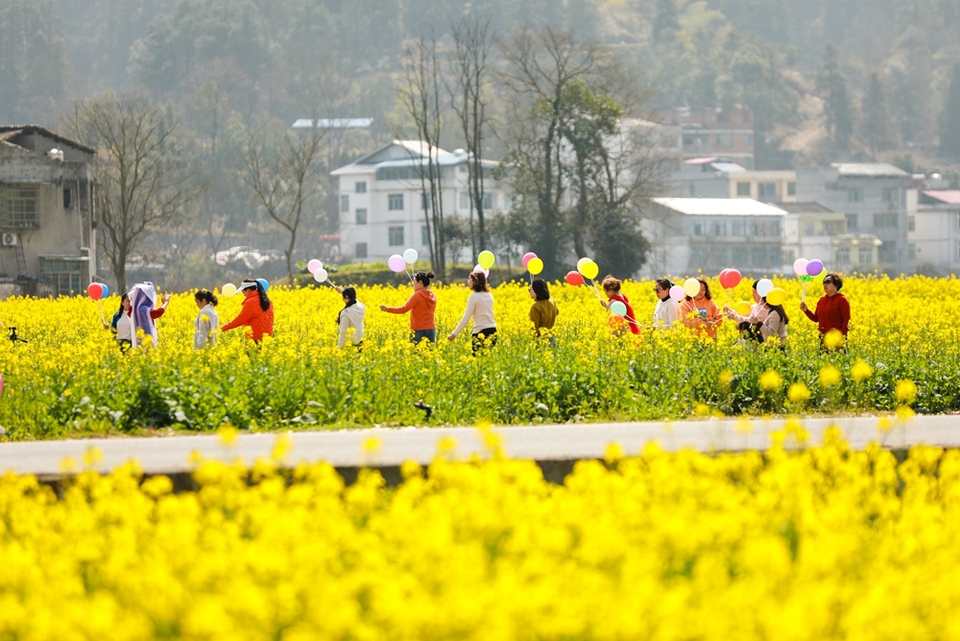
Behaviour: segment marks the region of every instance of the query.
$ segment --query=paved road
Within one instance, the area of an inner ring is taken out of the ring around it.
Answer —
[[[638,453],[645,444],[656,439],[667,451],[690,447],[700,451],[763,449],[770,445],[770,432],[784,428],[784,420],[751,420],[748,425],[735,419],[674,422],[609,423],[549,425],[495,428],[509,457],[544,461],[565,461],[602,457],[609,443],[619,443],[627,453]],[[208,459],[232,461],[238,458],[249,464],[270,454],[277,441],[277,433],[240,434],[232,446],[224,446],[217,435],[148,437],[0,443],[0,471],[34,474],[42,478],[54,478],[62,474],[62,460],[72,458],[82,468],[85,453],[94,446],[103,454],[95,468],[104,472],[135,458],[147,474],[170,474],[191,471],[190,455],[196,452]],[[340,468],[394,466],[411,459],[426,465],[437,453],[441,438],[455,438],[457,458],[487,452],[476,428],[458,428],[420,428],[301,432],[288,433],[293,446],[286,460],[290,463],[324,460]],[[877,417],[813,418],[802,421],[813,443],[820,443],[825,427],[838,424],[853,447],[862,449],[869,441],[882,441],[886,446],[897,448],[921,443],[960,448],[960,415],[916,416],[907,424],[896,424],[886,435],[879,430]],[[379,447],[372,452],[363,446],[370,438],[378,439]]]

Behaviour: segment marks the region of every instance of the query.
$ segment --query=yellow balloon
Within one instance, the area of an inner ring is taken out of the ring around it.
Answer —
[[[700,289],[701,285],[697,279],[693,278],[689,278],[683,282],[683,288],[686,295],[690,297],[694,297],[699,294]]]
[[[237,290],[236,286],[231,283],[226,283],[221,290],[221,295],[228,298],[236,294]]]
[[[748,316],[752,307],[748,301],[742,301],[736,305],[735,308],[736,313],[741,316]]]
[[[767,294],[766,298],[767,302],[771,305],[782,305],[785,301],[787,296],[786,291],[778,287],[776,287]]]
[[[495,261],[495,257],[493,253],[488,250],[484,250],[479,253],[478,258],[478,263],[485,269],[490,269],[494,265]]]
[[[531,258],[527,264],[527,268],[530,274],[535,275],[541,273],[544,267],[543,261],[539,258]]]
[[[590,279],[595,279],[599,272],[599,267],[594,261],[590,260],[590,261],[583,264],[582,268],[580,268],[580,272],[585,278]]]

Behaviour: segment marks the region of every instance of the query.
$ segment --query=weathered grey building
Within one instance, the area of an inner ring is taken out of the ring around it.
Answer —
[[[96,190],[94,160],[95,150],[38,126],[0,126],[0,298],[16,295],[69,295],[83,291],[96,274]]]

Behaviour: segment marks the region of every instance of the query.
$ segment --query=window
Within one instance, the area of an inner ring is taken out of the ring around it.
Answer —
[[[839,263],[845,264],[850,262],[850,248],[838,248],[836,251],[836,261]]]
[[[878,248],[878,260],[880,263],[891,264],[898,262],[898,249],[895,241],[886,241]]]
[[[466,210],[470,209],[470,200],[468,192],[460,192],[459,197],[460,203],[458,208]]]
[[[367,208],[359,208],[355,210],[355,217],[356,225],[367,225]]]
[[[494,195],[491,191],[483,194],[483,210],[492,210],[494,207]]]
[[[861,247],[858,251],[858,260],[859,264],[864,265],[869,265],[873,263],[873,252],[872,248]]]
[[[431,208],[431,198],[429,194],[425,193],[421,193],[421,209],[428,212]]]
[[[41,270],[43,279],[53,282],[58,295],[69,295],[81,292],[81,261],[66,259],[41,259]]]
[[[752,145],[752,135],[748,133],[749,134],[743,134],[742,137],[742,144],[744,147],[748,147]]]
[[[711,225],[711,234],[714,236],[726,236],[726,221],[713,221]]]
[[[72,190],[66,187],[63,191],[63,205],[64,209],[68,209],[72,208],[73,204],[72,194]]]
[[[382,167],[377,169],[376,174],[377,181],[394,180],[414,180],[420,178],[420,174],[414,167]]]
[[[806,236],[813,236],[815,231],[815,227],[813,223],[805,223],[805,227],[804,232]]]
[[[388,237],[390,246],[399,246],[404,244],[404,226],[392,226],[388,228]]]
[[[360,259],[367,258],[367,243],[357,243],[355,247],[355,258]]]
[[[874,228],[898,228],[898,213],[875,213],[873,216],[873,224]]]
[[[9,228],[30,228],[39,227],[39,185],[31,184],[5,184],[0,187],[0,227]]]
[[[743,221],[736,221],[731,224],[731,236],[745,236],[745,227]]]
[[[824,222],[824,231],[826,235],[833,235],[838,232],[836,232],[835,222]]]
[[[693,235],[698,236],[706,235],[706,222],[694,222],[693,225]]]
[[[771,237],[778,237],[781,235],[780,226],[780,220],[776,220],[765,226],[766,236]]]
[[[845,214],[846,222],[846,226],[848,231],[854,231],[858,229],[858,214]]]
[[[731,147],[733,143],[732,142],[732,134],[717,134],[717,145],[721,147]]]
[[[466,165],[461,164],[458,168],[458,172],[462,174],[467,173],[468,173],[468,169]]]
[[[899,188],[894,187],[890,188],[882,188],[882,201],[890,203],[897,203],[899,200]]]
[[[864,202],[864,188],[852,188],[847,190],[848,192],[848,202]]]
[[[908,245],[908,258],[911,260],[915,260],[917,256],[917,250],[915,244],[912,243]]]
[[[749,197],[751,192],[751,186],[749,182],[737,182],[737,196],[745,196]]]
[[[429,246],[430,242],[429,233],[429,228],[425,225],[421,225],[421,244],[424,246]]]
[[[766,264],[766,252],[765,248],[759,247],[753,247],[750,252],[751,266],[756,267],[764,267]]]
[[[908,216],[908,231],[915,231],[916,229],[916,221],[915,216]]]
[[[796,194],[796,182],[794,181],[789,181],[787,184],[787,195],[791,196],[795,196]]]
[[[348,212],[350,208],[349,203],[349,195],[341,195],[340,200],[340,208],[341,212]]]
[[[403,200],[403,194],[388,194],[388,210],[393,211],[401,211],[404,209]]]
[[[960,212],[958,212],[957,215],[957,229],[960,230]]]
[[[359,181],[355,183],[355,193],[360,194],[366,194],[367,183],[364,181]]]
[[[695,186],[691,181],[688,186],[689,195],[692,196],[696,196],[696,191]]]
[[[770,182],[758,183],[758,199],[762,201],[765,200],[771,200],[775,199],[777,195],[776,190],[776,183]]]

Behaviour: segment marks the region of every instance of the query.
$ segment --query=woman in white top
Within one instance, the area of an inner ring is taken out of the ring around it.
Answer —
[[[469,296],[463,317],[448,338],[449,342],[454,340],[473,318],[472,346],[474,355],[485,346],[492,346],[496,344],[496,325],[493,309],[493,298],[489,291],[485,274],[481,272],[472,272],[468,278],[468,285],[473,291]]]
[[[789,321],[788,317],[782,305],[770,305],[764,296],[762,300],[762,305],[766,308],[767,313],[760,328],[762,339],[765,343],[768,342],[775,345],[781,349],[785,348],[787,337],[787,325]]]
[[[120,307],[113,317],[110,326],[104,325],[104,329],[108,327],[114,331],[116,340],[121,352],[125,352],[132,346],[133,328],[133,322],[130,315],[132,307],[129,295],[126,293],[122,295]]]
[[[345,306],[338,315],[337,320],[339,331],[338,347],[342,349],[346,345],[348,329],[353,328],[354,332],[352,339],[353,345],[357,347],[359,352],[362,348],[362,343],[364,331],[365,306],[357,300],[357,293],[354,287],[336,288],[342,295]]]
[[[195,295],[195,301],[199,310],[195,323],[194,349],[199,349],[216,343],[219,321],[217,312],[214,308],[218,303],[218,297],[208,290],[200,290]]]
[[[664,278],[655,281],[654,291],[658,298],[658,301],[655,307],[653,319],[654,328],[659,329],[668,329],[674,327],[676,323],[680,321],[680,307],[678,303],[670,297],[670,290],[673,286],[670,280]]]

